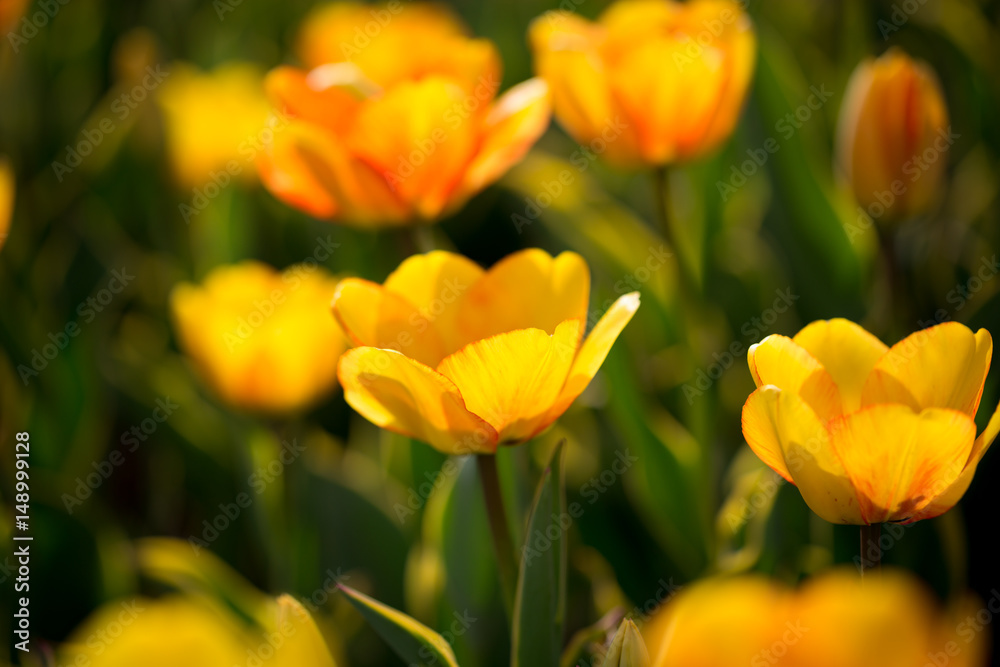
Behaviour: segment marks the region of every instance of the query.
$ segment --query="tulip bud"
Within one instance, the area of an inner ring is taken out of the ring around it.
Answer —
[[[602,667],[647,667],[649,663],[649,656],[645,644],[639,631],[632,619],[626,619],[621,623],[602,664]]]
[[[863,62],[856,68],[848,84],[838,128],[838,161],[852,188],[858,204],[872,219],[898,220],[912,217],[927,210],[934,199],[947,162],[946,153],[958,136],[951,132],[946,104],[937,77],[926,63],[915,61],[898,49],[891,49],[880,58]]]

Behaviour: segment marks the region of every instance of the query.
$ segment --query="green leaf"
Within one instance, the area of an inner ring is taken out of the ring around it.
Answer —
[[[352,604],[362,615],[382,638],[407,664],[420,666],[441,665],[448,667],[459,667],[451,647],[443,637],[406,614],[381,603],[341,583],[338,587]]]
[[[561,441],[556,447],[538,485],[525,536],[514,606],[512,647],[512,667],[556,667],[559,663],[565,607],[566,579],[566,544],[562,519],[569,519],[565,509],[565,494],[562,457],[565,441]]]

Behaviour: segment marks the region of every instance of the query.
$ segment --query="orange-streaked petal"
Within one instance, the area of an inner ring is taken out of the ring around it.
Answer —
[[[863,518],[868,524],[910,520],[959,477],[969,458],[975,438],[975,424],[968,416],[958,411],[934,408],[917,413],[904,405],[873,405],[834,421],[829,426],[833,444],[857,492]]]
[[[497,434],[493,427],[467,409],[461,393],[448,378],[396,351],[362,346],[348,351],[340,358],[338,374],[346,400],[357,412],[376,425],[423,441],[447,454],[491,453],[496,450]]]
[[[461,188],[463,196],[476,193],[502,176],[511,166],[520,161],[534,143],[546,130],[550,122],[551,108],[548,85],[541,79],[535,78],[518,84],[498,98],[486,119],[482,146],[468,168]]]
[[[597,323],[582,344],[570,370],[569,374],[556,402],[550,412],[549,421],[555,421],[587,387],[600,368],[611,348],[640,305],[640,296],[638,291],[620,296]]]
[[[833,445],[826,427],[801,397],[769,385],[760,388],[752,394],[744,409],[744,434],[755,453],[774,470],[796,485],[807,505],[820,517],[832,523],[857,525],[863,523],[857,494]]]
[[[411,213],[395,195],[382,174],[349,152],[340,138],[330,132],[311,124],[294,121],[280,132],[274,134],[278,149],[272,151],[271,158],[276,173],[286,175],[275,184],[274,179],[266,183],[276,195],[295,205],[297,197],[307,196],[314,191],[324,191],[328,199],[337,203],[338,220],[362,227],[385,226],[407,224]],[[304,173],[311,175],[307,185],[299,187],[293,179]],[[317,200],[312,207],[322,210],[321,201]]]
[[[913,520],[920,520],[937,516],[949,510],[961,500],[971,483],[980,462],[1000,432],[1000,406],[999,404],[986,427],[975,442],[967,464],[957,479],[952,483],[946,486],[942,485],[944,490],[939,493],[924,509],[915,516]]]
[[[9,162],[6,158],[0,157],[0,249],[2,249],[8,235],[14,204],[15,186],[16,186],[14,174]]]
[[[317,176],[310,164],[302,159],[302,155],[299,151],[297,132],[312,133],[312,128],[302,124],[294,123],[286,131],[274,134],[271,142],[257,154],[256,165],[262,182],[273,195],[291,206],[317,218],[323,219],[333,217],[339,210],[333,193]]]
[[[421,314],[419,310],[404,298],[380,285],[364,280],[352,278],[341,281],[333,298],[332,306],[334,314],[349,337],[356,345],[369,346],[396,350],[426,365],[433,367],[445,356],[444,344],[430,321]]]
[[[961,323],[947,322],[912,334],[895,345],[879,360],[862,389],[862,406],[887,403],[897,403],[907,405],[915,411],[933,407],[957,410],[975,418],[992,355],[992,341],[989,333],[983,329],[975,334]]]
[[[799,394],[813,409],[821,420],[825,422],[842,413],[841,401],[838,389],[830,375],[820,363],[802,347],[786,336],[772,334],[749,348],[748,359],[751,372],[757,386],[773,385],[785,391]]]
[[[853,412],[861,406],[862,389],[871,371],[889,348],[877,338],[858,325],[846,319],[821,320],[811,323],[794,336],[793,341],[807,351],[827,370],[839,389],[844,412]]]
[[[457,328],[457,319],[461,303],[468,291],[485,273],[479,265],[461,255],[445,251],[434,251],[429,253],[411,256],[389,275],[384,284],[385,289],[403,297],[418,310],[421,316],[437,330],[444,344],[446,354],[456,351],[462,344]]]
[[[388,90],[383,96],[371,100],[363,106],[347,139],[352,152],[376,170],[398,198],[405,202],[421,219],[432,220],[438,218],[446,209],[455,190],[460,186],[467,166],[475,154],[481,118],[474,113],[466,113],[464,105],[469,99],[467,93],[451,79],[435,76],[412,82],[403,82]],[[491,96],[479,103],[479,108],[486,109]]]
[[[549,423],[548,412],[557,399],[572,366],[583,325],[581,320],[568,320],[558,325],[552,336],[540,329],[522,329],[501,334],[470,344],[443,360],[437,370],[456,384],[469,409],[490,423],[499,433],[498,440],[501,444],[521,442],[531,437]]]
[[[496,264],[475,284],[470,288],[462,304],[458,319],[459,331],[463,342],[470,343],[501,333],[522,329],[537,328],[551,334],[561,322],[571,319],[586,320],[590,286],[589,267],[580,255],[567,251],[554,258],[541,249],[528,249],[511,254]]]
[[[339,63],[307,72],[296,68],[284,66],[271,70],[265,79],[265,89],[270,99],[290,114],[302,120],[322,126],[338,134],[346,132],[360,106],[367,97],[377,92],[375,85],[367,80],[357,67],[349,63]]]

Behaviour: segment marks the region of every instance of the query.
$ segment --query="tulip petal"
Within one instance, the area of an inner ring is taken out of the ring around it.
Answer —
[[[440,216],[446,208],[453,193],[461,183],[467,166],[475,153],[481,119],[475,109],[480,108],[484,114],[492,94],[484,92],[484,99],[471,96],[452,80],[437,75],[418,80],[399,83],[380,97],[368,101],[359,112],[348,140],[352,152],[374,168],[402,201],[406,202],[422,219],[433,220]],[[473,106],[473,112],[467,111],[468,106]]]
[[[355,278],[342,280],[333,298],[332,306],[334,314],[346,333],[356,345],[396,350],[419,362],[434,367],[445,355],[445,347],[439,335],[429,319],[403,297],[375,283]]]
[[[308,126],[296,123],[290,127],[289,131],[275,134],[272,141],[257,156],[256,164],[261,180],[267,189],[279,199],[293,207],[303,211],[312,216],[320,219],[333,217],[338,209],[334,195],[316,175],[310,165],[302,159],[298,149],[297,132],[308,133],[313,131]]]
[[[541,249],[527,249],[509,255],[489,269],[483,277],[469,289],[462,304],[458,319],[458,326],[463,342],[470,343],[501,333],[522,329],[537,328],[551,334],[562,321],[573,319],[586,320],[589,297],[590,281],[589,268],[581,256],[573,252],[564,252],[554,258]]]
[[[445,251],[434,251],[429,253],[411,256],[389,275],[384,284],[385,289],[403,297],[419,311],[420,315],[434,326],[443,341],[446,355],[456,351],[462,344],[457,328],[457,320],[461,302],[468,290],[486,273],[479,265],[461,255]]]
[[[992,355],[992,338],[984,328],[975,334],[965,326],[956,322],[948,322],[912,334],[895,345],[879,360],[865,384],[862,393],[862,406],[887,403],[898,403],[910,406],[915,411],[933,407],[957,410],[975,418]]]
[[[395,351],[368,347],[351,349],[340,358],[338,376],[343,387],[346,401],[359,413],[377,426],[421,440],[447,454],[493,453],[497,442],[497,433],[492,426],[468,410],[461,394],[453,382],[436,371]]]
[[[751,346],[748,352],[748,359],[751,372],[758,388],[765,385],[773,385],[787,392],[800,394],[823,422],[842,414],[841,401],[837,386],[827,371],[808,351],[786,336],[774,334],[767,337],[758,344]]]
[[[936,497],[920,512],[914,517],[914,521],[938,516],[946,512],[959,502],[968,489],[976,472],[978,465],[1000,432],[1000,404],[995,411],[982,434],[976,439],[967,463],[958,478]]]
[[[606,150],[601,156],[615,163],[624,164],[635,161],[633,157],[634,131],[629,120],[622,117],[622,110],[612,95],[609,75],[599,51],[602,34],[601,28],[572,13],[550,11],[534,20],[529,29],[529,39],[533,50],[536,72],[548,83],[558,121],[575,140],[584,145],[600,137]]]
[[[478,153],[469,166],[461,190],[463,195],[471,195],[497,180],[514,164],[518,162],[548,127],[551,113],[548,87],[544,80],[535,78],[514,86],[496,101],[485,122],[483,143]]]
[[[539,329],[515,330],[472,343],[444,359],[437,371],[455,383],[470,410],[490,423],[499,434],[498,440],[501,444],[519,442],[528,439],[549,423],[548,412],[559,396],[575,357],[582,327],[582,320],[567,320],[557,326],[553,335]]]
[[[265,178],[265,183],[274,194],[294,205],[304,200],[311,204],[306,210],[323,210],[322,199],[313,201],[308,198],[316,192],[324,193],[326,199],[338,204],[338,214],[343,221],[362,227],[406,224],[410,213],[396,196],[383,176],[369,165],[348,152],[341,139],[332,133],[308,123],[293,121],[279,132],[275,132],[270,157],[270,178]],[[308,173],[308,180],[300,187],[297,180]]]
[[[550,411],[549,420],[554,421],[566,410],[587,387],[600,368],[611,348],[640,305],[640,297],[638,292],[632,292],[618,298],[597,323],[582,344],[575,358],[566,381],[555,404]]]
[[[322,126],[338,134],[346,131],[365,98],[377,91],[373,83],[366,80],[360,70],[351,63],[340,63],[315,72],[328,74],[323,77],[292,67],[278,67],[267,74],[264,84],[269,98],[292,115],[304,121]],[[338,68],[336,79],[330,76],[332,66]],[[320,77],[324,85],[316,86]]]
[[[970,456],[975,438],[975,424],[966,414],[953,410],[930,408],[918,413],[903,405],[873,405],[834,421],[829,426],[833,444],[857,492],[864,521],[869,524],[911,520],[937,496],[958,478]]]
[[[877,338],[858,325],[848,320],[839,318],[812,322],[793,337],[793,341],[812,355],[828,372],[838,387],[845,413],[860,409],[862,389],[871,371],[889,348]]]
[[[806,402],[798,395],[765,385],[753,393],[744,408],[744,433],[752,449],[769,466],[797,486],[805,502],[820,517],[832,523],[847,524],[863,523],[857,494],[835,449],[826,428]]]

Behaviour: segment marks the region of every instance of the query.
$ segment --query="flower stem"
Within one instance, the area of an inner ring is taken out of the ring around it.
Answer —
[[[513,556],[514,553],[500,486],[495,455],[489,454],[477,455],[476,462],[485,501],[494,550],[497,560],[501,590],[504,603],[509,618],[512,618],[517,573]]]
[[[653,174],[654,196],[656,200],[655,205],[660,230],[672,251],[676,253],[677,249],[673,236],[671,225],[669,209],[670,187],[669,181],[670,179],[668,166],[659,166],[654,169]]]
[[[861,525],[860,530],[860,567],[862,579],[866,576],[879,576],[881,569],[882,550],[879,542],[881,534],[881,524]]]

